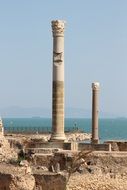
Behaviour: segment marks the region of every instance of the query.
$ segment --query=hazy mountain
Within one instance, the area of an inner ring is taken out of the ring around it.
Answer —
[[[28,108],[24,107],[12,106],[13,107],[8,107],[0,109],[0,115],[3,117],[51,117],[51,113],[50,109],[38,107],[34,107]]]
[[[66,115],[65,113],[66,117],[72,117],[77,118],[75,117],[79,118],[77,117],[81,118],[79,117],[84,118],[91,118],[92,116],[92,110],[85,109],[79,108],[67,108],[66,111]],[[99,116],[101,118],[110,118],[117,117],[115,114],[103,112],[100,111]]]
[[[24,107],[12,106],[13,107],[0,108],[0,116],[5,117],[42,117],[46,118],[46,117],[50,118],[52,114],[51,113],[51,109],[47,108],[38,107],[34,107],[28,108]],[[91,118],[91,110],[84,109],[78,108],[66,108],[65,111],[65,117],[70,118]],[[110,117],[118,117],[114,114],[100,112],[99,116],[100,118],[108,117],[112,118]]]

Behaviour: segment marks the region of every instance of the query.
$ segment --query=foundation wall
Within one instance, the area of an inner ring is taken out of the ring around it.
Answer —
[[[105,142],[109,144],[110,142],[111,146],[111,150],[114,151],[127,151],[127,141],[123,142],[125,141],[107,141]]]
[[[32,143],[29,147],[29,148],[42,149],[42,151],[47,148],[48,149],[56,149],[71,150],[78,151],[87,150],[102,151],[109,151],[111,150],[111,146],[110,143],[108,144],[109,143],[105,144],[91,144],[85,143],[69,142],[66,143],[62,142],[47,142],[45,143]]]
[[[86,150],[99,151],[110,151],[110,144],[93,144],[79,143],[78,145],[78,149],[79,151]]]
[[[72,150],[78,150],[78,143],[74,142],[65,142],[67,143],[61,142],[46,142],[40,143],[42,142],[38,143],[40,142],[34,142],[36,143],[31,143],[28,148],[35,149],[33,148],[38,149],[40,149],[38,148],[42,149],[42,151],[47,148],[48,149],[57,149]]]
[[[30,144],[29,148],[58,148],[63,149],[64,147],[64,143],[62,142],[46,142],[40,143],[42,142],[38,142]]]

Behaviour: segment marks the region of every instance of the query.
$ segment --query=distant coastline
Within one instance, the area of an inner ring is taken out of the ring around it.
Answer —
[[[31,117],[33,118],[3,118],[3,122],[5,130],[5,131],[10,129],[10,131],[12,131],[17,130],[19,133],[20,131],[20,130],[24,132],[27,131],[33,131],[33,133],[40,132],[51,132],[52,120],[51,118]],[[106,140],[118,139],[119,140],[127,140],[127,135],[126,137],[127,131],[127,118],[122,119],[120,118],[103,118],[99,119],[99,137],[102,142]],[[87,133],[91,133],[91,118],[65,118],[65,131],[70,131],[77,130],[82,131]]]

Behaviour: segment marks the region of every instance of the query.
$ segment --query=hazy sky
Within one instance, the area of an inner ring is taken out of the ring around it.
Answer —
[[[91,109],[91,83],[94,81],[99,81],[101,85],[100,96],[100,109],[104,112],[116,113],[120,115],[127,116],[127,31],[127,1],[125,0],[72,0],[44,0],[0,0],[0,107],[12,106],[33,107],[51,107],[52,85],[52,43],[51,20],[56,19],[61,19],[66,20],[65,43],[65,98],[67,107],[74,107],[87,109]]]

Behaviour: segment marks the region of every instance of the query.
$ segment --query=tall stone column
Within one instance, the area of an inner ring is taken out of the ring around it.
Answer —
[[[93,84],[92,82],[92,143],[97,144],[99,143],[98,128],[98,122],[99,106],[99,92],[100,86],[98,82],[94,82]]]
[[[60,20],[53,20],[52,23],[53,42],[53,75],[52,94],[52,130],[51,141],[63,141],[65,140],[64,127],[64,28],[65,22]]]

